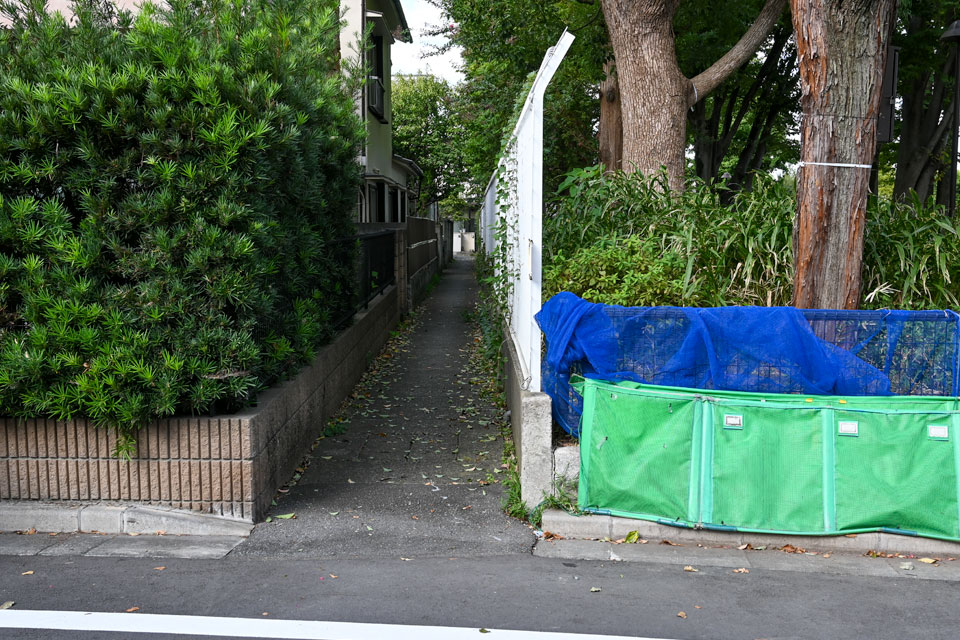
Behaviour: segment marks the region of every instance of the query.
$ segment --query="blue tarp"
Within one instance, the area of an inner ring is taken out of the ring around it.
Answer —
[[[581,409],[579,396],[568,386],[570,373],[657,385],[753,392],[823,395],[958,395],[960,316],[952,311],[847,311],[801,310],[790,307],[626,307],[590,303],[565,291],[547,301],[536,318],[546,338],[547,350],[543,365],[543,387],[553,400],[555,420],[569,433],[577,434]]]

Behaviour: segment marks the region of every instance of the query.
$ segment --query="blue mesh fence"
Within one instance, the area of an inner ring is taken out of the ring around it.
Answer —
[[[547,301],[536,317],[548,345],[542,368],[543,390],[553,398],[554,417],[565,431],[577,436],[583,400],[569,385],[570,374],[659,385],[747,392],[861,396],[876,395],[960,396],[960,315],[952,311],[872,311],[800,310],[790,307],[732,307],[710,308],[662,307],[626,307],[590,303],[564,291]]]

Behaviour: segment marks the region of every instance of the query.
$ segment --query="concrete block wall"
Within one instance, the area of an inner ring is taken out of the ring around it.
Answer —
[[[552,407],[550,397],[542,392],[531,392],[523,388],[524,377],[521,372],[516,350],[509,331],[504,327],[506,338],[503,348],[505,359],[505,388],[508,408],[511,413],[512,432],[517,454],[521,487],[521,500],[532,510],[548,495],[552,495],[554,491],[554,456],[552,438]]]
[[[292,379],[261,394],[256,405],[236,414],[207,417],[178,417],[156,421],[137,432],[138,452],[134,460],[124,461],[112,457],[116,439],[111,431],[95,428],[84,420],[71,421],[0,419],[0,499],[65,503],[113,502],[150,504],[213,514],[252,522],[263,518],[278,487],[289,480],[312,440],[316,438],[386,341],[402,315],[401,298],[397,287],[390,288],[371,302],[337,338],[318,353],[313,362]]]

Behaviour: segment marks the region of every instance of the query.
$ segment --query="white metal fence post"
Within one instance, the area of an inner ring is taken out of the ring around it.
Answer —
[[[544,93],[575,37],[566,30],[556,45],[547,51],[528,94],[512,135],[512,139],[487,187],[481,212],[481,229],[485,252],[493,253],[497,242],[495,233],[499,219],[505,219],[507,224],[507,265],[498,265],[501,274],[505,270],[513,280],[509,298],[510,332],[518,354],[526,388],[530,391],[541,391],[541,338],[534,316],[541,308],[542,286],[542,231],[543,111]],[[506,201],[499,197],[502,190],[510,194]]]

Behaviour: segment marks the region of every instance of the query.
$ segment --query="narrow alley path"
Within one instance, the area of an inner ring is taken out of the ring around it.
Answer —
[[[479,380],[468,364],[473,347],[473,327],[468,318],[474,307],[476,288],[473,259],[460,253],[419,310],[414,330],[403,340],[396,340],[389,357],[382,357],[357,388],[357,396],[342,414],[344,432],[320,440],[306,471],[270,511],[273,521],[258,524],[248,540],[235,549],[231,556],[372,557],[470,557],[529,552],[535,539],[528,526],[501,513],[503,443],[496,423],[502,411],[481,395]],[[293,512],[297,518],[276,518]]]

